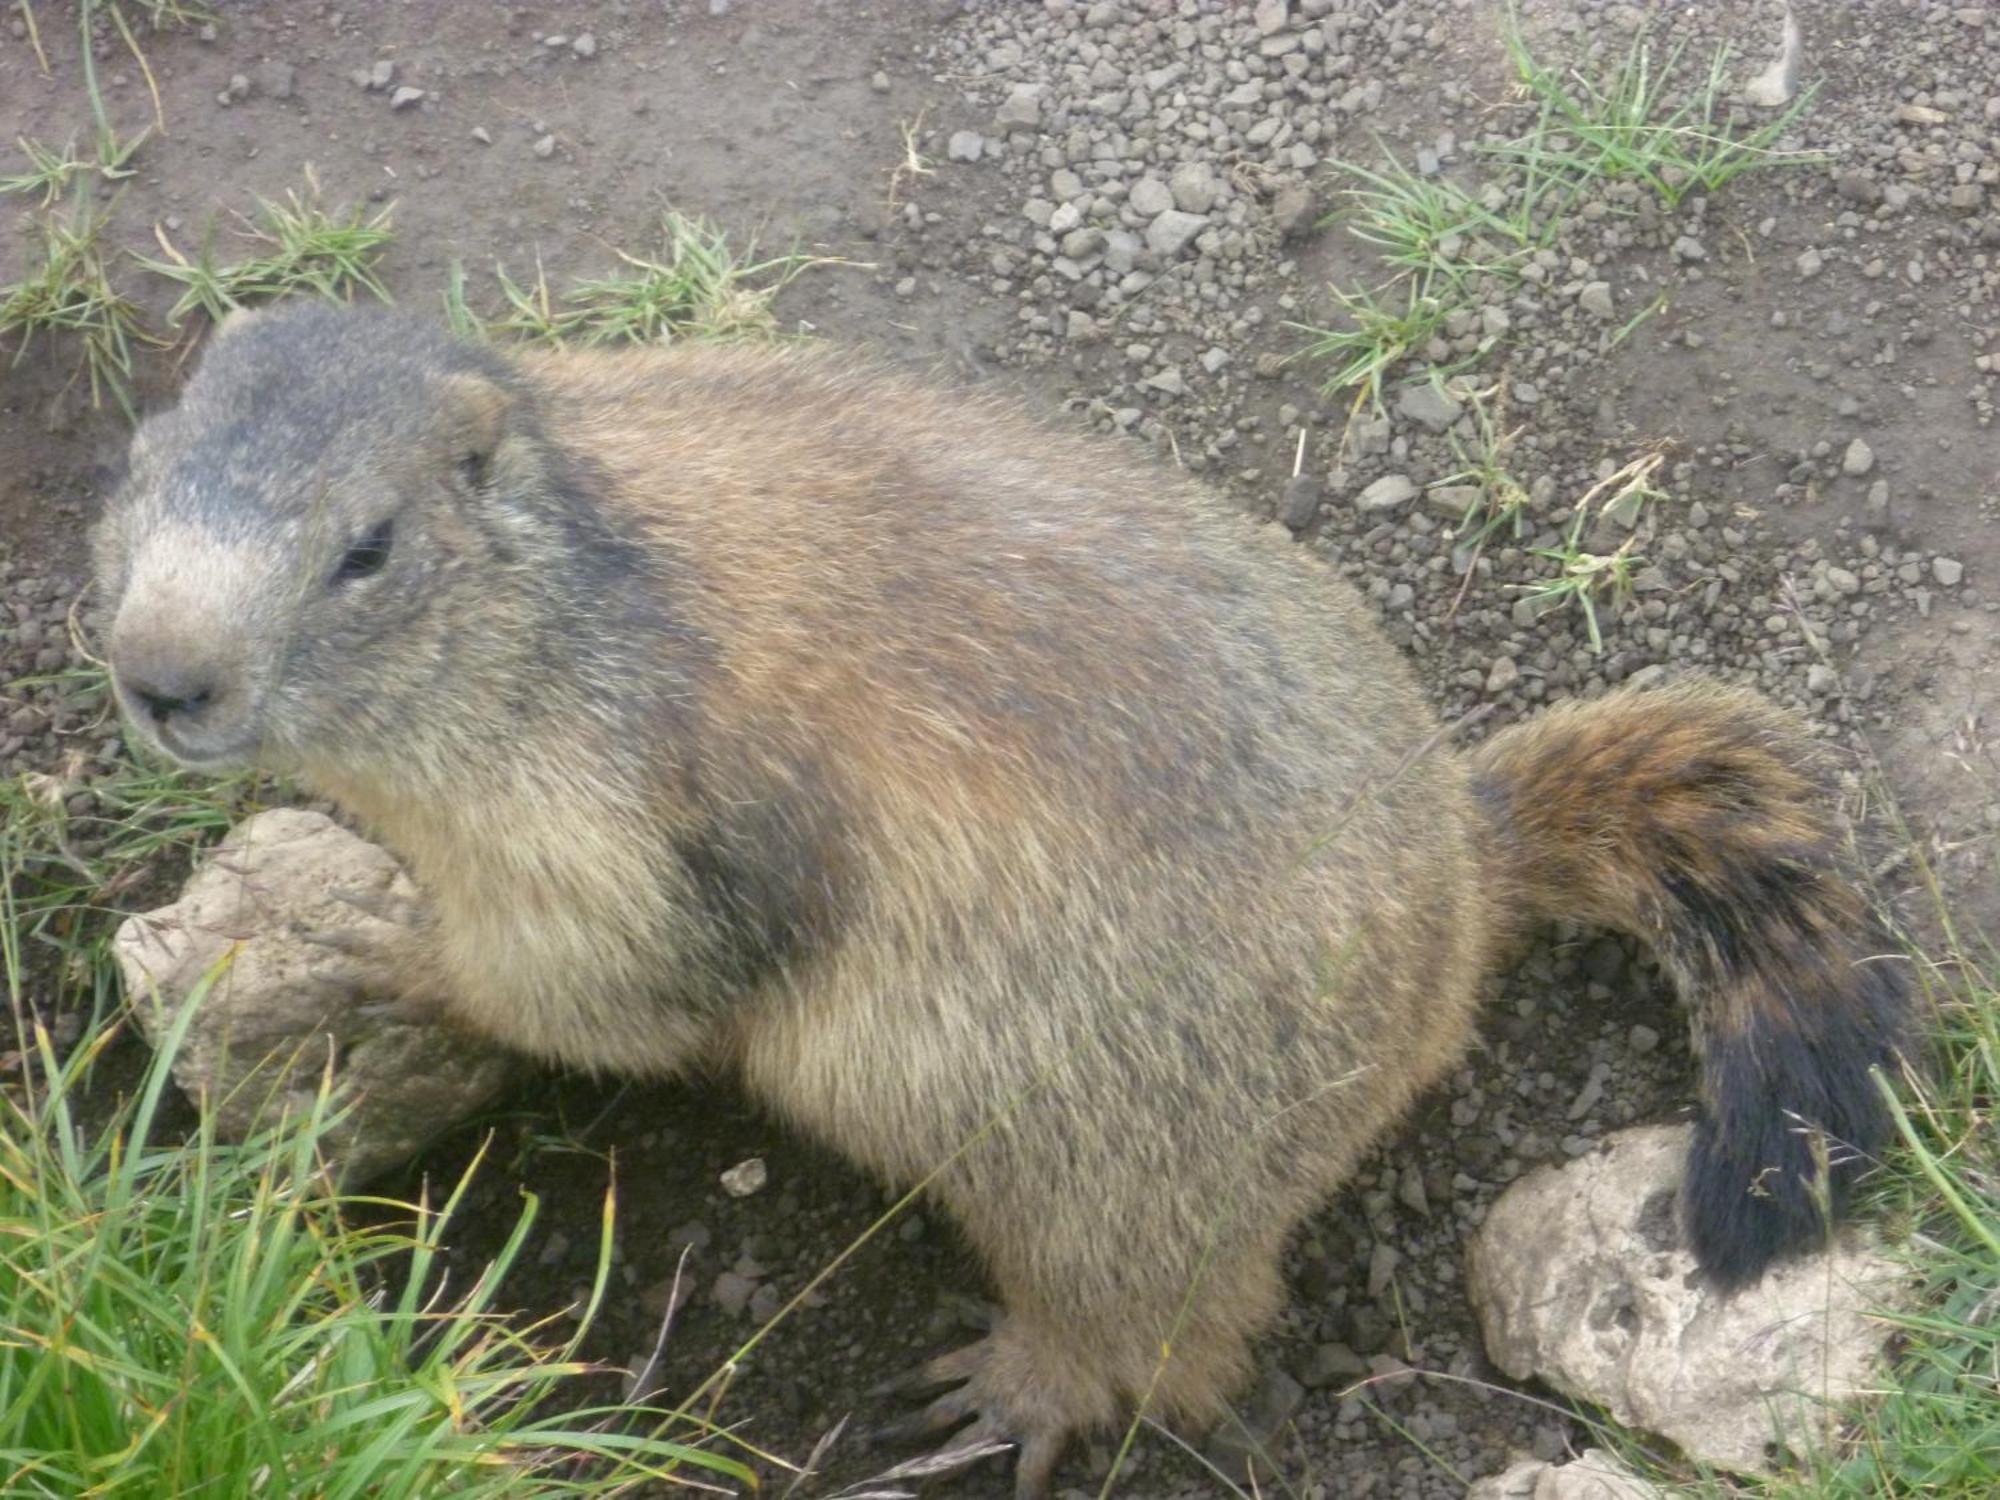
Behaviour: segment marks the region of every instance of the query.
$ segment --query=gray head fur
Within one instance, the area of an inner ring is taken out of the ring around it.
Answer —
[[[612,601],[645,561],[584,499],[573,461],[542,439],[530,390],[502,358],[452,339],[427,322],[391,312],[303,305],[227,319],[176,408],[149,419],[134,439],[129,478],[108,507],[95,539],[98,583],[109,626],[107,651],[122,707],[144,735],[181,762],[209,768],[252,763],[283,770],[375,760],[390,745],[406,758],[433,759],[449,747],[419,743],[426,733],[504,734],[509,710],[494,685],[533,680],[544,694],[581,669],[579,616]],[[439,712],[475,684],[482,701]]]

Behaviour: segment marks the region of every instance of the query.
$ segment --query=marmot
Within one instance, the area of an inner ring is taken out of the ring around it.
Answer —
[[[1066,1436],[1147,1407],[1166,1418],[1209,1418],[1246,1373],[1248,1339],[1278,1306],[1285,1239],[1416,1097],[1467,1051],[1482,981],[1530,926],[1558,914],[1643,936],[1679,985],[1702,1050],[1700,1105],[1682,1219],[1703,1265],[1733,1281],[1823,1234],[1822,1210],[1889,1131],[1872,1070],[1899,1057],[1910,985],[1867,901],[1841,876],[1834,806],[1799,726],[1751,693],[1700,680],[1560,707],[1457,753],[1362,603],[1331,570],[1113,441],[1055,432],[1003,405],[807,352],[705,347],[500,353],[399,315],[317,306],[238,315],[222,327],[176,408],[147,420],[95,540],[116,692],[136,729],[189,767],[272,767],[342,804],[409,860],[433,902],[414,990],[437,986],[463,1021],[530,1052],[581,1067],[660,1076],[724,1066],[781,1114],[892,1183],[924,1175],[982,1256],[1005,1309],[989,1338],[932,1366],[959,1387],[928,1408],[930,1425],[1017,1444],[1020,1492],[1042,1494]]]

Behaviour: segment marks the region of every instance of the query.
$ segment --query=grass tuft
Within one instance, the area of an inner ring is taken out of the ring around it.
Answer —
[[[757,260],[754,245],[742,254],[732,249],[722,231],[707,221],[670,211],[662,217],[662,247],[652,257],[614,250],[625,269],[609,276],[575,280],[565,291],[554,292],[539,261],[533,282],[523,285],[495,267],[504,308],[488,319],[475,314],[467,301],[462,269],[456,267],[444,298],[448,319],[459,332],[519,338],[530,342],[593,345],[683,340],[720,341],[774,337],[777,331],[772,305],[780,290],[817,261],[794,253]]]
[[[100,406],[107,394],[129,418],[135,415],[130,393],[134,344],[150,341],[130,300],[113,285],[100,237],[104,219],[79,194],[65,212],[44,212],[39,216],[40,254],[18,281],[0,287],[0,341],[14,340],[13,364],[19,365],[38,335],[70,339],[82,346],[78,376],[88,379],[93,406]]]
[[[1501,30],[1532,120],[1521,135],[1480,149],[1498,175],[1471,188],[1441,174],[1416,171],[1385,149],[1380,167],[1334,163],[1347,180],[1343,208],[1329,217],[1376,251],[1405,287],[1400,306],[1390,287],[1370,292],[1329,288],[1345,327],[1292,326],[1312,338],[1300,355],[1333,363],[1322,384],[1329,395],[1360,386],[1356,401],[1380,404],[1382,384],[1455,313],[1477,304],[1482,279],[1515,280],[1529,257],[1554,247],[1576,203],[1600,183],[1631,182],[1649,190],[1669,212],[1692,192],[1715,192],[1748,171],[1805,164],[1823,159],[1818,153],[1782,149],[1779,144],[1809,109],[1816,91],[1805,89],[1783,113],[1745,130],[1732,122],[1725,86],[1731,54],[1719,48],[1697,75],[1684,67],[1685,43],[1674,47],[1658,62],[1651,37],[1644,30],[1601,85],[1548,65],[1532,54],[1510,3]],[[1616,332],[1609,347],[1627,337],[1643,316]],[[1470,358],[1477,359],[1499,341],[1488,338]],[[1602,203],[1606,212],[1629,212],[1619,203]]]
[[[136,257],[143,267],[183,287],[167,318],[176,327],[197,310],[215,321],[242,307],[296,294],[346,301],[362,291],[384,302],[392,300],[375,274],[374,265],[393,236],[390,223],[393,204],[370,216],[360,205],[333,213],[322,206],[317,178],[308,169],[306,190],[289,190],[283,203],[260,199],[255,217],[241,217],[241,236],[260,250],[246,259],[226,264],[219,262],[212,227],[194,259],[183,254],[157,225],[154,234],[166,258]]]

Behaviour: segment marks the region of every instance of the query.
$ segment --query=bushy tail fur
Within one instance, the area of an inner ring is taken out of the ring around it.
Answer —
[[[1891,1120],[1870,1069],[1894,1071],[1912,1008],[1909,972],[1863,893],[1843,875],[1835,800],[1800,724],[1754,694],[1702,680],[1555,708],[1493,737],[1473,754],[1475,786],[1492,823],[1494,893],[1518,919],[1514,936],[1535,921],[1567,916],[1647,939],[1679,988],[1702,1060],[1701,1101],[1684,1190],[1683,1219],[1700,1263],[1725,1284],[1753,1278],[1775,1257],[1824,1238],[1825,1214],[1890,1133]]]

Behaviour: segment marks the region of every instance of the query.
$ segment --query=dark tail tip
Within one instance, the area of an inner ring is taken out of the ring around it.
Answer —
[[[1911,1002],[1907,962],[1884,943],[1878,954],[1846,961],[1832,954],[1817,975],[1817,994],[1786,995],[1791,1004],[1756,1007],[1768,1023],[1738,1033],[1706,1036],[1703,1065],[1706,1105],[1697,1121],[1683,1191],[1683,1221],[1700,1265],[1725,1287],[1751,1282],[1781,1257],[1823,1246],[1856,1181],[1872,1166],[1895,1133],[1883,1088],[1898,1070]],[[1777,976],[1761,972],[1747,981],[1753,990],[1767,988]]]

